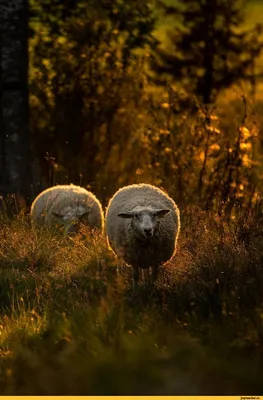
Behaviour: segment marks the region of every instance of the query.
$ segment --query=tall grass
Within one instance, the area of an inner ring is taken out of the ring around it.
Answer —
[[[107,249],[105,238],[99,234],[92,235],[87,230],[85,241],[79,236],[69,240],[63,233],[45,229],[37,232],[32,229],[26,215],[21,214],[14,218],[1,218],[0,227],[0,393],[11,395],[109,395],[204,394],[217,395],[250,393],[262,394],[263,284],[263,246],[260,213],[251,213],[246,217],[229,220],[202,211],[196,207],[181,209],[182,227],[177,253],[174,258],[162,271],[159,281],[154,287],[143,281],[136,293],[132,290],[130,269],[125,267],[117,276],[115,258]],[[97,266],[98,258],[102,266],[102,270],[98,276]]]

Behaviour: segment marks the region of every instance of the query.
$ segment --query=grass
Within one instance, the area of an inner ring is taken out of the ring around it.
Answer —
[[[99,234],[91,235],[88,231],[84,241],[79,237],[70,240],[60,232],[45,230],[36,233],[31,227],[27,216],[22,214],[12,219],[1,217],[0,252],[0,395],[154,395],[162,394],[179,395],[234,395],[245,393],[262,394],[263,278],[262,240],[260,226],[262,222],[259,215],[250,214],[248,218],[229,222],[193,207],[182,210],[182,227],[177,254],[163,270],[158,284],[154,287],[142,283],[136,293],[131,289],[130,269],[124,268],[120,275],[116,275],[116,262],[114,256],[108,251],[105,239]],[[97,263],[100,259],[102,270],[98,276]]]

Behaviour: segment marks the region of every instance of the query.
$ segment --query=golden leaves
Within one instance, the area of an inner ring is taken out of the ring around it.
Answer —
[[[169,135],[170,133],[171,132],[167,129],[160,129],[159,132],[160,134],[165,135]]]
[[[220,134],[220,130],[216,128],[215,127],[210,125],[207,125],[205,126],[207,131],[209,131],[213,133]]]
[[[216,143],[215,143],[211,145],[209,149],[209,150],[214,152],[215,151],[219,151],[220,150],[220,146]]]
[[[240,149],[243,150],[251,150],[252,146],[253,145],[249,142],[245,143],[240,143]]]
[[[170,108],[170,104],[166,102],[165,103],[161,103],[160,107],[161,105],[161,108],[167,109]]]
[[[240,128],[239,126],[239,130],[242,134],[244,139],[249,137],[250,136],[250,132],[245,126],[241,126]]]
[[[45,67],[49,67],[50,63],[50,60],[48,59],[42,59],[42,63]]]

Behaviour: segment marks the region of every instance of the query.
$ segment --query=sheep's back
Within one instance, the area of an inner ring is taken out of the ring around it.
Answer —
[[[103,213],[101,205],[97,198],[90,192],[83,188],[73,185],[60,185],[49,188],[38,195],[34,201],[31,208],[31,215],[33,219],[40,224],[51,223],[54,219],[52,212],[60,213],[63,208],[81,205],[86,209],[90,209],[91,211],[89,219],[89,225],[92,227],[102,228],[103,224]]]
[[[30,213],[32,218],[34,222],[38,222],[39,224],[43,224],[45,221],[46,216],[49,211],[50,208],[52,208],[52,205],[56,198],[60,198],[62,193],[61,188],[61,186],[57,187],[52,187],[45,190],[38,195],[35,199],[32,204]]]

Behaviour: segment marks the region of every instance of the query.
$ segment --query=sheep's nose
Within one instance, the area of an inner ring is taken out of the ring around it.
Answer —
[[[68,232],[73,233],[78,233],[79,229],[79,224],[77,223],[73,223],[69,226],[68,231]]]
[[[147,237],[151,237],[152,235],[152,229],[150,228],[144,228],[144,232]]]

